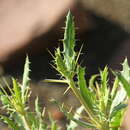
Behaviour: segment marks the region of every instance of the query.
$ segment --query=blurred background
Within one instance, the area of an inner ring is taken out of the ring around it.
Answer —
[[[49,104],[48,99],[51,96],[59,99],[64,101],[64,98],[68,98],[69,105],[73,102],[74,106],[77,106],[77,101],[70,99],[70,94],[63,96],[62,94],[66,87],[59,87],[62,85],[50,84],[45,84],[38,81],[48,78],[58,78],[57,72],[50,66],[51,61],[53,60],[47,50],[48,49],[53,53],[56,47],[61,44],[60,39],[63,39],[63,28],[61,28],[65,26],[65,17],[69,8],[74,16],[76,29],[76,35],[77,39],[76,48],[80,48],[82,44],[84,45],[83,50],[83,54],[81,58],[82,65],[87,67],[87,76],[89,77],[93,74],[98,73],[98,68],[103,68],[106,64],[113,69],[121,69],[120,62],[121,64],[126,56],[130,62],[130,50],[129,52],[130,44],[130,0],[111,0],[107,1],[97,0],[56,0],[54,1],[50,0],[46,1],[40,0],[25,0],[27,1],[19,0],[1,0],[0,3],[0,75],[8,80],[10,76],[12,76],[21,79],[25,57],[28,53],[30,59],[31,65],[31,70],[30,76],[32,80],[32,88],[35,93],[33,94],[32,101],[36,95],[39,95],[42,106]],[[64,116],[55,109],[57,108],[48,105],[50,109],[57,115],[59,114],[58,120],[64,120]],[[126,117],[127,122],[123,125],[129,129],[128,125],[128,118]]]

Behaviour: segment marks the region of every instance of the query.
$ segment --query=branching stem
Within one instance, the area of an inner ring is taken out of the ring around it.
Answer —
[[[85,102],[80,93],[76,87],[74,82],[72,78],[71,81],[69,78],[68,80],[69,82],[68,83],[73,92],[80,102],[81,104],[85,106],[85,110],[91,119],[92,119],[93,123],[94,124],[95,124],[97,128],[101,128],[101,127],[96,118],[95,119],[95,115],[93,115],[93,113],[88,107]]]
[[[27,117],[26,119],[26,115],[22,115],[21,117],[23,121],[25,129],[27,130],[31,130],[31,127],[29,123]]]

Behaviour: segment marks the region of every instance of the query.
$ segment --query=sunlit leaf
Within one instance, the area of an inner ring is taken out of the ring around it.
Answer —
[[[79,84],[81,94],[83,98],[86,102],[86,103],[91,110],[92,110],[93,106],[93,102],[91,93],[88,88],[86,82],[84,75],[85,77],[85,68],[79,67],[78,70],[77,74],[78,72],[77,76],[78,74],[78,86]]]
[[[113,117],[120,111],[128,106],[127,104],[123,104],[121,103],[119,104],[113,108],[112,113],[111,111],[110,119]]]
[[[119,73],[116,73],[117,76],[119,80],[122,84],[123,88],[125,89],[128,96],[130,99],[130,83],[126,80],[122,74],[118,72]]]
[[[25,95],[27,88],[28,90],[29,84],[29,79],[30,81],[29,76],[29,71],[30,73],[29,64],[30,64],[28,56],[27,55],[24,67],[23,79],[22,86],[22,90],[21,88],[22,94],[22,98],[24,101],[25,102],[26,98],[25,100]]]
[[[122,65],[123,67],[123,71],[122,69],[121,73],[127,81],[130,81],[130,67],[129,67],[127,58],[126,58],[123,63]]]
[[[75,29],[74,24],[73,17],[70,11],[69,11],[66,18],[66,23],[64,35],[63,44],[64,48],[63,50],[64,58],[66,65],[67,69],[70,71],[72,71],[74,69],[75,65],[75,59],[74,61],[75,57],[75,53],[74,49],[75,45]]]
[[[12,80],[13,82],[13,88],[14,94],[12,95],[16,98],[19,103],[22,103],[21,90],[21,89],[17,81],[13,78]]]
[[[84,109],[84,107],[82,106],[78,108],[75,113],[73,117],[75,118],[73,119],[79,120],[81,116],[80,114],[81,114]],[[77,123],[72,120],[70,120],[70,122],[67,126],[67,130],[73,130],[79,125]]]

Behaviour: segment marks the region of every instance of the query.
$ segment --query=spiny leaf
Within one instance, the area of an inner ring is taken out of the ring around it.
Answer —
[[[116,73],[116,74],[120,82],[122,83],[123,87],[125,90],[129,98],[130,98],[130,84],[128,82],[120,72]]]
[[[86,128],[95,128],[95,126],[90,123],[79,120],[74,118],[73,114],[67,111],[68,110],[64,107],[65,106],[59,103],[59,102],[54,99],[51,99],[51,103],[52,102],[57,105],[58,105],[59,108],[61,112],[62,112],[66,115],[68,119],[73,121],[77,123],[77,124]]]
[[[119,128],[121,125],[123,121],[124,114],[126,110],[125,109],[127,105],[123,104],[121,105],[119,105],[115,107],[113,113],[110,113],[113,115],[110,115],[111,120],[110,121],[110,127],[115,127]],[[117,109],[117,110],[116,111],[116,109]]]
[[[90,89],[95,90],[95,86],[94,83],[95,79],[99,76],[97,75],[92,75],[89,81],[89,88],[92,88]]]
[[[22,103],[21,94],[21,90],[19,85],[15,79],[13,77],[12,81],[13,79],[13,87],[14,93],[13,94],[14,98],[16,98],[19,103]]]
[[[100,100],[100,107],[101,111],[106,113],[106,111],[108,111],[106,108],[109,103],[108,104],[109,100],[109,95],[110,95],[109,91],[110,91],[108,87],[108,67],[106,66],[103,71],[100,71],[101,81],[101,88],[100,89],[101,93],[100,91],[101,95],[99,102]]]
[[[114,81],[113,86],[111,91],[110,96],[111,97],[109,101],[110,107],[109,113],[111,113],[114,107],[120,103],[120,100],[119,103],[117,99],[116,101],[115,99],[118,94],[119,90],[118,91],[119,85],[119,81],[117,77],[116,77]]]
[[[30,81],[29,76],[29,71],[30,73],[29,64],[30,64],[28,56],[27,55],[24,67],[23,79],[22,86],[22,90],[21,88],[22,92],[22,98],[24,101],[25,103],[25,93],[27,92],[24,92],[28,89],[29,85],[29,79]]]
[[[118,73],[119,75],[122,73],[118,72],[114,72],[113,70],[113,73],[116,77],[117,81],[115,81],[115,83],[117,82],[117,84],[114,85],[116,85],[117,88],[118,87],[117,91],[115,90],[116,91],[115,94],[112,92],[114,94],[113,97],[114,98],[112,102],[112,107],[110,108],[114,108],[114,107],[122,102],[125,102],[127,100],[126,96],[127,98],[127,94],[122,84],[121,83],[121,82],[118,77]],[[117,85],[118,85],[119,86],[117,86]]]
[[[78,69],[77,76],[78,74],[78,86],[79,84],[81,94],[86,103],[91,110],[93,109],[93,102],[91,93],[87,87],[86,81],[84,75],[85,77],[85,68],[83,68],[79,66]]]
[[[111,111],[110,119],[114,117],[117,113],[128,106],[127,104],[123,104],[121,103],[119,104],[113,108],[112,113]]]
[[[74,61],[75,57],[75,53],[74,49],[75,45],[75,29],[74,24],[73,17],[70,11],[69,11],[67,15],[66,21],[66,25],[64,35],[63,44],[64,48],[63,46],[64,50],[63,51],[65,63],[66,63],[66,66],[69,71],[72,71],[74,69],[75,65],[75,59]]]
[[[111,97],[113,101],[117,93],[117,90],[119,86],[119,82],[118,78],[115,78],[112,90],[111,91]]]
[[[103,71],[100,71],[101,81],[101,90],[104,95],[105,95],[106,91],[107,93],[107,89],[108,77],[108,67],[105,67]]]
[[[126,58],[123,63],[123,65],[122,63],[123,69],[121,73],[127,81],[130,81],[130,67],[129,67],[127,58]]]
[[[47,127],[45,122],[44,123],[43,116],[42,116],[41,108],[39,104],[39,100],[38,97],[35,99],[35,112],[36,112],[36,115],[34,120],[36,119],[37,121],[36,122],[37,123],[37,127],[39,127],[39,130],[46,130],[46,127]],[[44,112],[46,112],[44,111]],[[44,109],[45,110],[45,109]],[[37,118],[36,118],[37,117]]]
[[[67,70],[66,66],[61,55],[60,49],[58,47],[55,53],[55,58],[56,70],[60,73],[63,75],[61,76],[68,77],[68,73],[69,74]]]
[[[96,104],[96,98],[100,97],[100,96],[97,89],[99,88],[96,89],[96,85],[94,84],[96,84],[95,79],[96,79],[98,75],[94,75],[92,76],[91,77],[89,81],[89,88],[91,92],[91,94],[93,98],[93,103]],[[95,95],[95,93],[96,93],[96,94]]]
[[[64,52],[65,56],[69,57],[73,57],[74,56],[74,52],[75,40],[75,31],[73,17],[70,11],[69,11],[67,15],[66,24],[64,35],[64,40],[63,38],[64,45],[63,43],[64,47]]]
[[[126,92],[129,98],[130,98],[130,82],[129,84],[130,80],[130,68],[128,64],[127,58],[126,58],[123,63],[122,66],[123,64],[123,71],[121,72],[116,73],[116,75],[122,84],[122,85]]]

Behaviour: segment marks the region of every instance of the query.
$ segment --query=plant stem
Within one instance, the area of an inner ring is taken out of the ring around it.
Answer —
[[[22,115],[21,117],[23,121],[25,129],[26,130],[31,130],[31,126],[30,126],[28,121],[25,115]]]
[[[97,128],[101,128],[101,127],[96,118],[95,119],[95,115],[93,113],[88,107],[85,101],[84,100],[76,87],[74,82],[73,79],[68,79],[69,82],[68,83],[71,88],[73,92],[76,96],[80,102],[85,108],[85,110],[91,119],[93,123],[93,125],[94,123]],[[106,128],[106,130],[107,130],[107,129]]]

